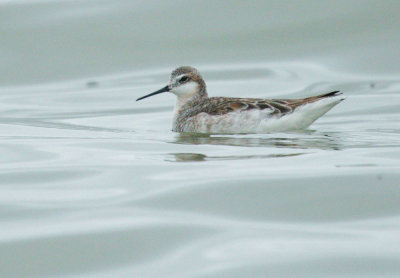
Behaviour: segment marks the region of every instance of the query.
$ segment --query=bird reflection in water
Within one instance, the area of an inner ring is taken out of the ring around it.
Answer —
[[[191,162],[208,161],[227,160],[256,159],[280,158],[297,156],[312,153],[312,150],[339,150],[343,148],[340,138],[340,134],[332,133],[322,133],[308,130],[294,133],[280,134],[277,137],[276,134],[256,135],[235,135],[229,136],[196,134],[190,133],[182,133],[176,136],[171,143],[179,144],[198,145],[218,145],[248,147],[258,147],[286,149],[292,149],[297,151],[287,153],[274,151],[273,153],[250,155],[237,155],[215,156],[210,156],[199,153],[171,153],[167,160],[178,162]]]
[[[257,134],[241,135],[234,135],[230,136],[226,135],[211,135],[188,133],[181,133],[177,135],[171,143],[179,144],[208,145],[221,145],[232,146],[255,147],[275,147],[282,148],[305,149],[339,150],[343,149],[341,142],[341,135],[338,133],[326,133],[316,132],[312,130],[294,132],[288,133],[273,134],[255,135]]]

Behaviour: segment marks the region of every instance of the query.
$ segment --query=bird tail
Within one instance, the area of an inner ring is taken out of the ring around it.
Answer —
[[[307,102],[312,102],[320,100],[325,98],[336,97],[344,94],[339,91],[334,91],[332,92],[316,96],[306,98]],[[340,101],[345,99],[345,97],[344,97],[340,99]]]

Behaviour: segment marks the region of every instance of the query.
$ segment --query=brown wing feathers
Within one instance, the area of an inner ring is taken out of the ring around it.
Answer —
[[[302,99],[270,99],[272,100],[264,99],[240,98],[234,98],[214,97],[209,99],[210,103],[207,108],[207,113],[213,115],[222,115],[230,112],[239,111],[246,111],[255,109],[262,110],[266,109],[271,110],[271,115],[282,115],[293,112],[296,108],[307,103],[310,103],[324,98],[336,96],[342,94],[338,91],[334,91],[326,94],[310,97]]]

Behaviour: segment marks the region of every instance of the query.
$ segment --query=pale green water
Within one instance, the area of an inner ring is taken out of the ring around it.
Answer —
[[[95,1],[0,1],[0,261],[0,277],[400,277],[400,3],[396,1],[315,1],[288,3],[274,2],[208,1],[173,2]],[[179,135],[170,131],[174,96],[165,94],[136,103],[135,99],[166,84],[171,70],[182,63],[196,66],[206,79],[210,96],[302,97],[334,90],[342,90],[348,98],[305,131],[262,135],[200,136]]]

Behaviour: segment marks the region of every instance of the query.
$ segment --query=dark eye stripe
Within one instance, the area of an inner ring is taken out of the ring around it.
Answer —
[[[184,76],[178,81],[180,82],[184,82],[188,80],[189,79],[188,76]]]

